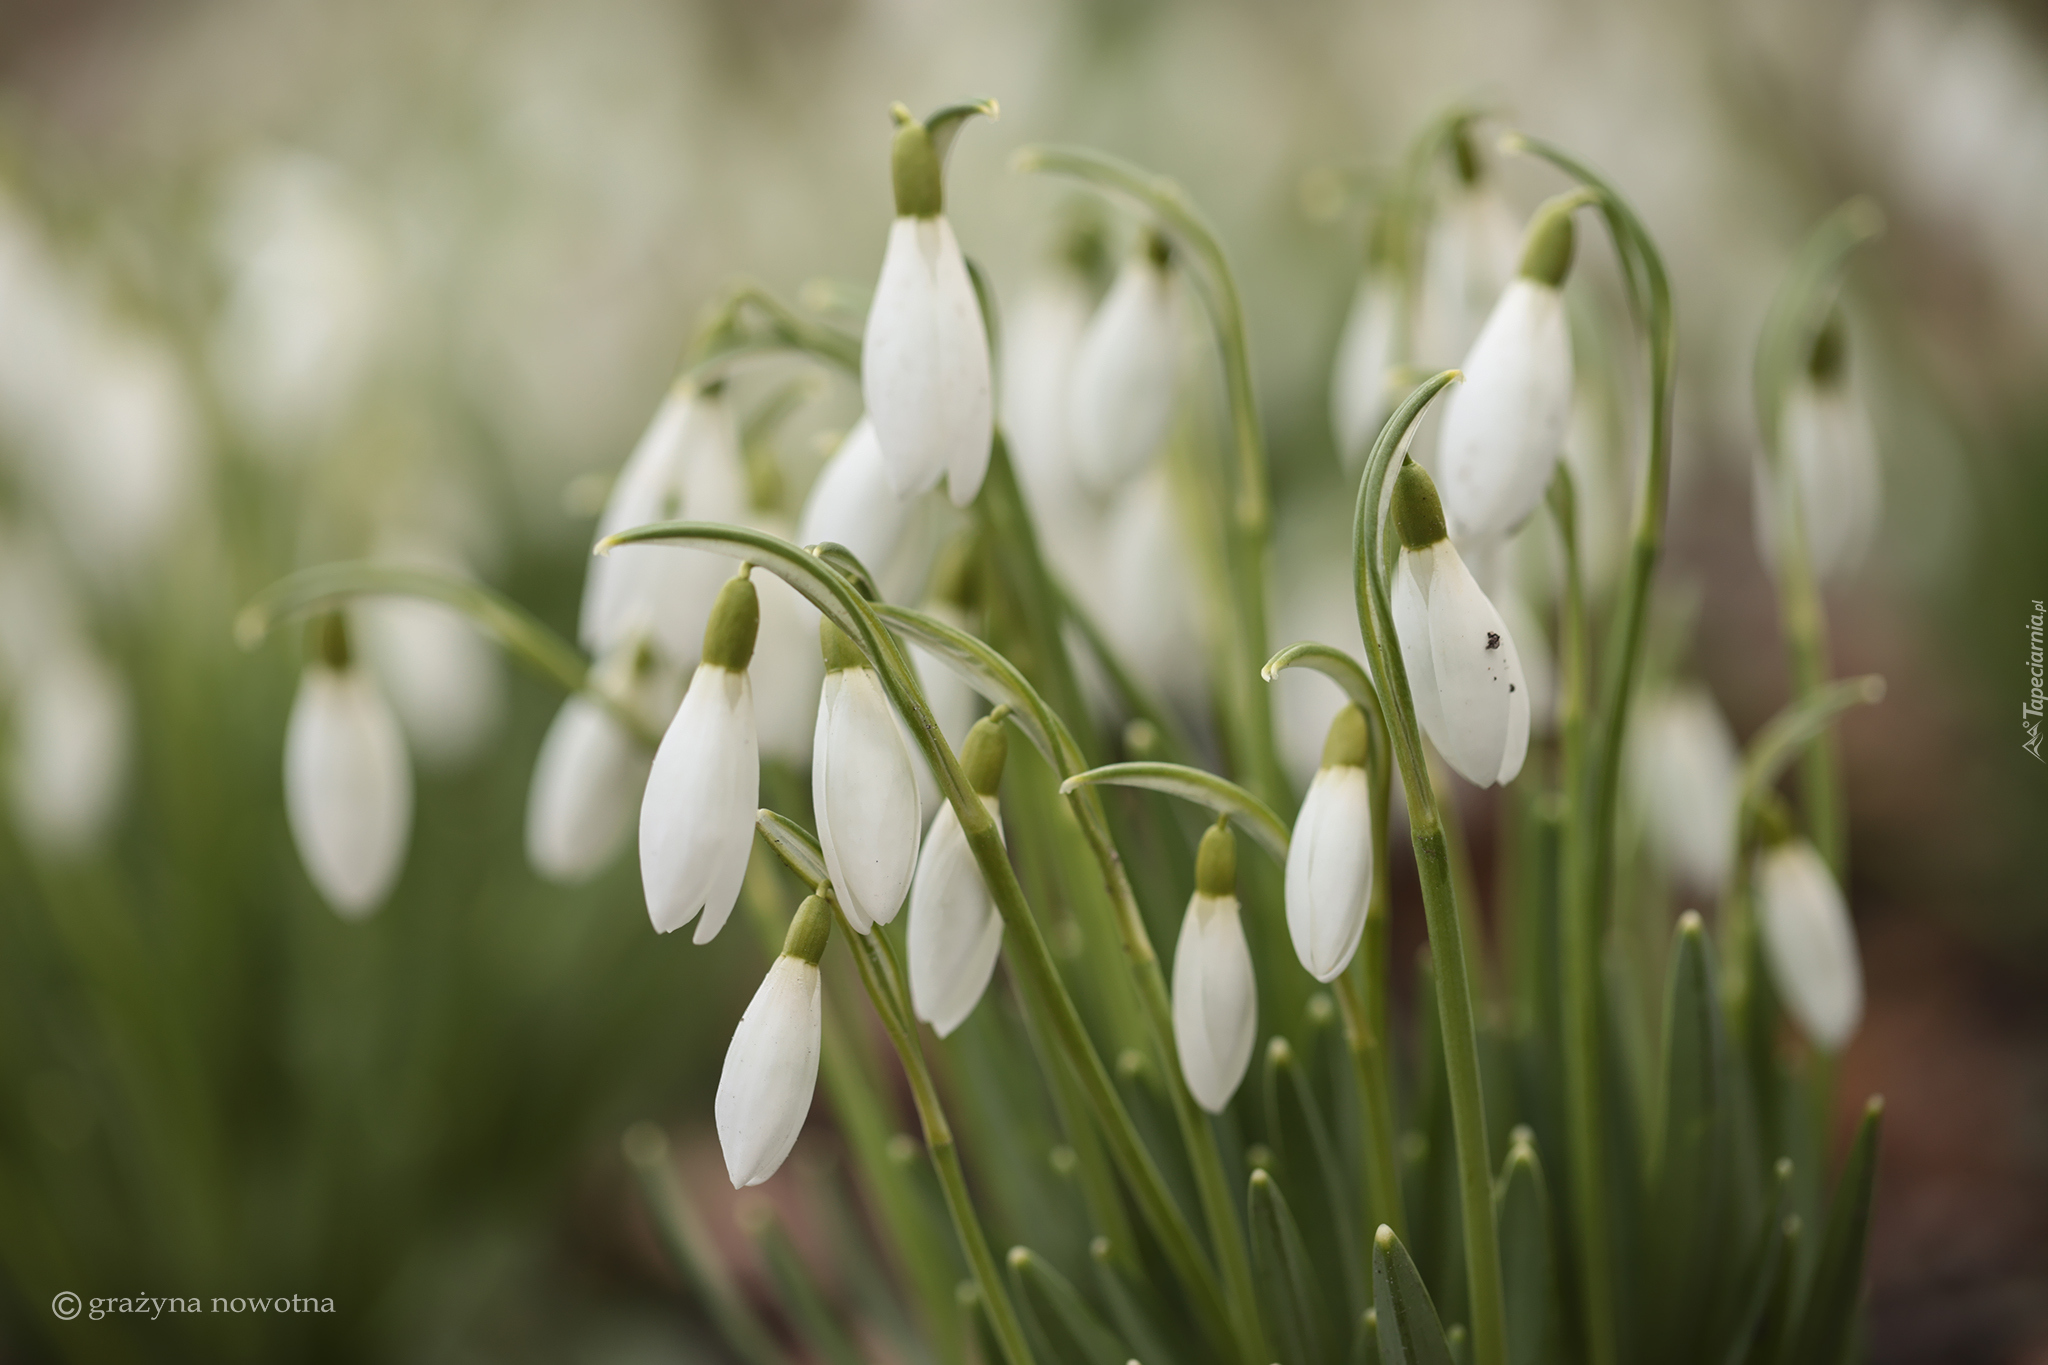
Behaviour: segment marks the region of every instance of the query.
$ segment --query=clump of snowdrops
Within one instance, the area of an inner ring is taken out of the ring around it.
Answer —
[[[1789,706],[1741,751],[1702,688],[1651,672],[1652,584],[1668,513],[1675,326],[1659,252],[1619,192],[1563,151],[1455,111],[1428,128],[1378,198],[1330,389],[1335,440],[1354,493],[1354,631],[1273,651],[1268,635],[1269,477],[1236,280],[1207,221],[1172,182],[1088,150],[1028,148],[1019,169],[1072,178],[1133,219],[1129,256],[1112,267],[1089,229],[999,336],[990,290],[946,218],[945,160],[979,102],[916,118],[898,105],[889,159],[897,212],[861,333],[744,287],[721,302],[609,494],[573,645],[481,586],[414,567],[332,564],[284,580],[247,611],[245,635],[309,618],[311,650],[287,739],[286,806],[309,874],[341,914],[374,910],[403,863],[412,794],[403,734],[350,641],[355,598],[411,594],[456,607],[568,693],[534,769],[526,839],[537,871],[574,882],[609,862],[634,828],[652,928],[714,938],[740,904],[773,957],[733,1036],[713,1110],[733,1186],[775,1178],[805,1128],[820,1075],[866,1219],[836,1224],[856,1316],[838,1312],[770,1216],[755,1223],[778,1299],[774,1324],[734,1288],[650,1125],[626,1139],[669,1250],[748,1360],[858,1359],[857,1331],[900,1359],[1125,1362],[1837,1362],[1853,1351],[1880,1109],[1873,1100],[1842,1164],[1826,1159],[1833,1061],[1861,1017],[1861,971],[1842,887],[1843,821],[1828,724],[1880,684],[1830,679],[1816,585],[1867,542],[1879,488],[1836,299],[1848,250],[1878,227],[1860,200],[1822,224],[1783,285],[1758,351],[1757,532],[1780,587],[1795,670]],[[795,510],[749,464],[739,381],[762,358],[797,354],[857,384],[865,410]],[[1323,675],[1333,718],[1305,793],[1282,761],[1269,682],[1289,668]],[[1647,383],[1616,459],[1588,461],[1575,415],[1587,355]],[[1404,829],[1419,877],[1429,943],[1406,992],[1389,945],[1393,839]],[[1458,818],[1468,788],[1497,788],[1502,871],[1486,925]],[[1224,436],[1206,444],[1190,419],[1182,332],[1192,302],[1220,368]],[[1585,237],[1609,240],[1628,321],[1569,306]],[[1495,182],[1501,155],[1532,156],[1560,175],[1560,191],[1520,223]],[[999,1256],[990,1215],[1026,1240]],[[1588,544],[1619,547],[1589,573]]]

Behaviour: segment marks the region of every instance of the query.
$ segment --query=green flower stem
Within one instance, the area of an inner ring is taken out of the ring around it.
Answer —
[[[1080,148],[1026,147],[1015,158],[1018,169],[1066,175],[1140,203],[1200,268],[1189,273],[1215,330],[1223,366],[1236,463],[1228,537],[1234,630],[1222,683],[1230,702],[1224,714],[1234,765],[1249,787],[1275,808],[1290,808],[1289,787],[1277,750],[1269,694],[1255,684],[1254,671],[1267,654],[1266,562],[1271,519],[1265,442],[1257,410],[1243,311],[1233,273],[1212,227],[1177,183],[1107,155]]]
[[[1465,944],[1442,821],[1429,774],[1407,675],[1394,634],[1390,598],[1381,559],[1380,496],[1393,460],[1428,403],[1458,375],[1449,370],[1424,382],[1405,400],[1380,433],[1362,482],[1355,513],[1354,574],[1360,623],[1382,691],[1392,749],[1402,772],[1435,969],[1439,1017],[1452,1117],[1475,1365],[1506,1365],[1505,1307],[1476,1031]]]
[[[861,368],[861,339],[828,324],[805,319],[760,286],[745,283],[734,287],[693,343],[683,380],[705,385],[723,379],[736,361],[752,356],[793,351],[809,355],[841,369],[857,379]],[[750,325],[749,310],[760,319]]]

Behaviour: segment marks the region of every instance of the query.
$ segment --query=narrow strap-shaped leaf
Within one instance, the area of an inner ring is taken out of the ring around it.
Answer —
[[[828,1301],[773,1212],[765,1205],[755,1204],[742,1219],[742,1225],[759,1247],[786,1317],[813,1356],[829,1365],[862,1365],[861,1356],[841,1323],[836,1320]]]
[[[1122,1365],[1131,1355],[1125,1344],[1056,1268],[1025,1247],[1019,1246],[1008,1252],[1008,1274],[1020,1306],[1044,1338],[1044,1358],[1049,1361],[1073,1362],[1077,1365]]]
[[[1559,1318],[1558,1282],[1554,1266],[1550,1206],[1546,1183],[1532,1138],[1526,1129],[1517,1129],[1495,1191],[1502,1252],[1503,1285],[1507,1312],[1507,1365],[1540,1365],[1554,1358],[1554,1336]]]
[[[993,120],[999,117],[999,104],[992,96],[944,106],[928,115],[923,122],[932,143],[934,151],[941,165],[945,163],[952,143],[968,119],[979,115]]]
[[[1797,1307],[1796,1301],[1800,1252],[1803,1229],[1802,1220],[1796,1214],[1785,1217],[1774,1231],[1777,1240],[1776,1263],[1754,1337],[1746,1353],[1739,1357],[1746,1365],[1777,1365],[1784,1360]]]
[[[1171,1362],[1186,1358],[1186,1348],[1171,1343],[1179,1334],[1167,1325],[1147,1286],[1128,1277],[1118,1266],[1108,1237],[1099,1236],[1090,1241],[1090,1257],[1100,1300],[1105,1304],[1118,1333],[1142,1362]]]
[[[1332,646],[1311,641],[1296,643],[1279,651],[1262,666],[1261,676],[1270,682],[1288,668],[1305,668],[1321,673],[1335,681],[1349,699],[1366,711],[1384,731],[1379,697],[1365,668],[1348,653]]]
[[[1381,1365],[1381,1358],[1377,1314],[1376,1309],[1368,1308],[1360,1315],[1355,1324],[1348,1359],[1349,1365]]]
[[[1117,785],[1157,791],[1186,799],[1233,818],[1284,866],[1289,839],[1287,827],[1266,804],[1250,792],[1227,779],[1196,768],[1164,762],[1131,762],[1106,765],[1071,776],[1061,784],[1063,794],[1091,785]]]
[[[1453,1365],[1453,1356],[1430,1297],[1408,1253],[1391,1229],[1382,1225],[1376,1236],[1373,1256],[1375,1298],[1381,1359],[1388,1365]]]
[[[1282,1361],[1318,1365],[1328,1359],[1321,1298],[1300,1230],[1276,1181],[1268,1171],[1259,1168],[1250,1175],[1247,1208],[1255,1286],[1273,1343]]]
[[[838,542],[824,541],[806,548],[819,559],[834,568],[864,597],[872,601],[879,596],[873,576],[850,549]]]
[[[1753,738],[1744,756],[1741,785],[1741,809],[1744,825],[1738,836],[1744,852],[1754,836],[1754,816],[1788,765],[1843,712],[1856,705],[1880,702],[1886,693],[1885,679],[1877,675],[1865,675],[1832,683],[1792,703],[1775,715]]]
[[[878,602],[876,612],[887,625],[931,653],[991,702],[1012,706],[1012,719],[1056,773],[1067,772],[1082,765],[1078,751],[1062,724],[1022,673],[988,643],[922,612]]]
[[[765,808],[757,812],[756,827],[772,849],[795,875],[815,890],[830,881],[817,841],[798,824],[777,812]]]
[[[1793,1163],[1783,1157],[1775,1165],[1772,1192],[1765,1215],[1733,1279],[1712,1338],[1717,1350],[1711,1358],[1723,1365],[1740,1365],[1748,1357],[1779,1275],[1785,1246],[1784,1227],[1789,1201],[1789,1186]]]
[[[1785,1361],[1790,1365],[1838,1365],[1847,1351],[1861,1302],[1863,1272],[1875,1178],[1876,1158],[1882,1124],[1883,1100],[1874,1097],[1867,1105],[1828,1211],[1827,1220],[1811,1281]]]
[[[1369,1297],[1369,1270],[1362,1257],[1355,1220],[1358,1201],[1348,1184],[1320,1106],[1288,1039],[1276,1035],[1268,1045],[1262,1080],[1262,1097],[1266,1113],[1269,1144],[1275,1148],[1280,1171],[1305,1201],[1303,1219],[1318,1237],[1308,1234],[1324,1267],[1322,1282],[1326,1296],[1334,1286],[1335,1297],[1325,1299],[1349,1321],[1366,1308]]]

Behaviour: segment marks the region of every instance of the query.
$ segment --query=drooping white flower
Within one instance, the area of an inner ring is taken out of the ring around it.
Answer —
[[[891,923],[909,890],[917,867],[922,819],[914,763],[879,677],[846,636],[828,620],[819,624],[826,669],[818,705],[812,767],[813,798],[819,844],[839,902],[856,930],[865,934],[874,923]]]
[[[1000,953],[1004,924],[994,905],[951,802],[942,805],[922,848],[909,896],[908,963],[914,1013],[945,1038],[969,1016],[985,991]],[[1008,745],[1000,722],[986,719],[976,722],[960,756],[968,781],[1002,834],[997,794]]]
[[[862,356],[862,393],[879,439],[887,473],[899,496],[907,498],[930,489],[945,477],[952,502],[963,507],[973,500],[985,475],[994,430],[990,356],[979,303],[961,250],[943,210],[939,157],[925,128],[903,114],[892,151],[897,209],[865,329]]]
[[[1345,467],[1352,470],[1362,463],[1396,398],[1396,359],[1403,288],[1397,275],[1388,270],[1370,269],[1358,282],[1333,362],[1330,389],[1332,431]]]
[[[1125,667],[1149,690],[1190,714],[1200,714],[1206,705],[1208,681],[1203,658],[1201,607],[1193,558],[1183,530],[1168,469],[1161,463],[1136,479],[1117,496],[1104,523],[1099,568],[1088,583],[1074,585],[1084,608],[1116,649]]]
[[[1567,195],[1543,207],[1532,219],[1520,274],[1502,292],[1463,365],[1464,381],[1449,396],[1435,462],[1451,532],[1460,542],[1501,540],[1522,523],[1541,501],[1563,450],[1572,410],[1573,378],[1569,329],[1560,286],[1569,268],[1573,246],[1572,208],[1579,200]]]
[[[376,672],[403,727],[410,749],[426,769],[447,771],[459,768],[475,757],[501,723],[507,705],[504,666],[498,652],[467,618],[444,605],[414,598],[389,597],[363,602],[358,615],[362,652]],[[469,572],[460,557],[443,547],[388,541],[380,546],[377,559],[467,577]]]
[[[1320,982],[1332,981],[1348,966],[1364,928],[1372,883],[1374,858],[1367,759],[1367,728],[1364,713],[1353,703],[1340,710],[1329,728],[1322,761],[1299,810],[1289,847],[1285,873],[1285,903],[1290,936],[1302,966]]]
[[[1520,234],[1515,215],[1489,178],[1485,178],[1468,148],[1460,156],[1460,182],[1445,194],[1431,223],[1427,237],[1416,328],[1417,358],[1426,372],[1453,365],[1467,353],[1497,297],[1515,273]]]
[[[1220,823],[1205,833],[1197,859],[1197,887],[1185,914],[1174,954],[1171,1001],[1174,1036],[1183,1075],[1194,1098],[1207,1112],[1221,1113],[1245,1076],[1253,1047],[1257,1018],[1256,981],[1236,897],[1234,836]]]
[[[819,613],[798,591],[771,573],[758,585],[761,610],[759,635],[749,675],[752,681],[760,755],[799,769],[811,762],[817,698],[822,673],[817,644]],[[756,528],[788,539],[788,525],[757,521]]]
[[[1069,376],[1068,431],[1072,464],[1084,484],[1101,494],[1118,488],[1146,467],[1166,436],[1173,417],[1180,347],[1177,291],[1168,246],[1156,233],[1127,261],[1087,328]]]
[[[368,671],[350,661],[340,617],[333,617],[323,630],[323,657],[306,665],[287,726],[284,761],[287,816],[296,844],[310,878],[330,905],[345,918],[361,918],[385,900],[400,870],[409,836],[413,797],[412,777],[400,725]]]
[[[1806,371],[1790,385],[1784,399],[1779,426],[1780,483],[1773,487],[1767,468],[1759,461],[1755,506],[1756,533],[1764,559],[1775,572],[1781,559],[1780,540],[1794,525],[1790,512],[1796,507],[1812,571],[1821,578],[1835,578],[1859,565],[1876,532],[1882,508],[1882,477],[1874,434],[1867,413],[1848,382],[1840,321],[1836,320],[1823,330]]]
[[[545,878],[566,884],[585,880],[608,863],[630,830],[643,795],[653,757],[652,749],[606,704],[588,693],[578,693],[565,700],[543,741],[530,783],[525,834],[528,859]],[[665,731],[675,711],[682,678],[647,649],[630,645],[620,654],[599,662],[593,683],[638,716],[650,731]]]
[[[1031,281],[1013,307],[1005,310],[1000,395],[1001,422],[1016,473],[1049,558],[1058,559],[1067,518],[1090,502],[1075,470],[1068,432],[1069,397],[1076,360],[1089,325],[1093,304],[1089,291],[1073,271],[1059,268]]]
[[[1628,752],[1631,786],[1643,802],[1647,833],[1658,853],[1687,885],[1716,896],[1726,883],[1734,843],[1740,759],[1732,731],[1708,692],[1696,685],[1684,685],[1646,699],[1636,710]]]
[[[58,857],[77,854],[101,839],[117,812],[127,775],[130,743],[130,701],[121,677],[97,655],[78,645],[59,645],[31,659],[12,689],[12,715],[0,743],[8,758],[8,790],[15,820],[27,842]]]
[[[1519,773],[1526,755],[1530,726],[1529,693],[1515,644],[1503,619],[1472,576],[1445,532],[1441,508],[1428,474],[1412,462],[1404,466],[1396,482],[1391,512],[1402,542],[1390,592],[1393,621],[1418,720],[1438,750],[1456,771],[1480,787],[1509,782]]]
[[[818,965],[829,935],[832,914],[826,901],[814,895],[805,899],[788,931],[782,953],[776,958],[737,1026],[725,1060],[714,1104],[717,1129],[731,1184],[738,1190],[764,1182],[779,1169],[798,1137],[813,1101],[821,1047],[822,1019],[821,975]]]
[[[736,902],[751,851],[759,791],[759,762],[751,684],[748,673],[759,622],[759,596],[744,570],[722,589],[704,637],[702,660],[655,756],[640,810],[639,839],[643,884],[653,927],[666,934],[703,913],[693,940],[705,944],[719,932]]]
[[[798,539],[805,546],[833,541],[847,547],[874,576],[886,577],[916,507],[915,501],[898,496],[887,475],[872,419],[864,415],[846,436],[814,481],[801,517]]]
[[[1757,910],[1765,952],[1779,996],[1806,1036],[1820,1048],[1833,1053],[1846,1044],[1860,1022],[1863,1008],[1863,980],[1855,932],[1844,897],[1829,868],[1809,842],[1795,837],[1765,849],[1757,858],[1755,876]]]

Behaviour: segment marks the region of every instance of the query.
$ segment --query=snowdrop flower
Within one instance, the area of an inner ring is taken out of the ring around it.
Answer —
[[[1458,182],[1439,205],[1428,232],[1416,329],[1417,353],[1426,370],[1453,363],[1467,352],[1499,293],[1514,275],[1520,230],[1514,215],[1481,164],[1465,130],[1460,129],[1453,140]]]
[[[920,855],[910,894],[908,940],[910,985],[914,1012],[943,1038],[955,1030],[974,1009],[990,981],[1000,949],[1004,928],[951,802],[942,805]],[[976,721],[960,756],[969,783],[1002,834],[997,795],[1007,754],[1007,739],[999,715]]]
[[[27,662],[13,699],[12,732],[0,746],[8,757],[8,786],[15,819],[25,839],[47,853],[71,856],[89,847],[101,837],[116,814],[125,781],[130,747],[130,710],[127,692],[118,673],[80,644],[60,644]]]
[[[832,917],[829,903],[816,895],[805,898],[790,926],[782,949],[740,1020],[727,1053],[715,1099],[715,1117],[721,1147],[734,1189],[761,1184],[777,1171],[793,1147],[813,1101],[821,1047],[822,1009],[820,960],[829,939]]]
[[[1808,1039],[1828,1053],[1844,1046],[1860,1022],[1863,1006],[1863,984],[1855,932],[1842,892],[1824,861],[1806,839],[1790,838],[1764,849],[1756,861],[1755,876],[1757,907],[1765,952],[1778,993]]]
[[[1073,269],[1059,268],[1032,282],[1005,316],[1000,403],[1001,423],[1017,475],[1033,515],[1035,531],[1048,539],[1049,558],[1060,559],[1059,536],[1068,529],[1068,518],[1090,503],[1075,471],[1068,433],[1069,398],[1077,355],[1088,332],[1093,302],[1083,280]]]
[[[658,932],[668,933],[702,914],[693,940],[701,945],[716,936],[735,905],[751,852],[759,791],[758,749],[749,672],[759,625],[759,597],[745,566],[721,590],[704,635],[702,657],[687,691],[656,752],[641,806],[639,836],[643,883],[652,922]]]
[[[805,546],[834,541],[846,547],[873,575],[884,576],[894,557],[917,504],[898,495],[888,477],[872,419],[864,415],[846,436],[814,481],[800,520],[798,541]]]
[[[1301,965],[1320,982],[1332,981],[1348,965],[1359,941],[1365,921],[1372,882],[1374,855],[1367,770],[1368,731],[1365,713],[1355,704],[1346,704],[1331,723],[1320,766],[1302,803],[1289,847],[1285,873],[1285,900],[1289,932]]]
[[[843,632],[829,620],[820,620],[819,631],[826,671],[818,706],[812,770],[813,800],[820,847],[840,904],[855,930],[865,934],[874,923],[891,923],[910,888],[917,865],[922,820],[916,773],[894,709],[875,670]]]
[[[1105,521],[1099,569],[1087,583],[1075,585],[1083,605],[1107,637],[1119,648],[1123,663],[1148,689],[1190,714],[1200,714],[1206,706],[1207,680],[1202,657],[1202,612],[1193,557],[1184,537],[1169,470],[1159,463],[1120,492]]]
[[[284,760],[287,815],[292,834],[311,880],[333,908],[345,918],[361,918],[385,900],[400,870],[408,841],[413,799],[412,777],[400,725],[371,676],[352,659],[344,620],[337,614],[326,617],[319,629],[319,656],[306,665],[288,723]]]
[[[1689,886],[1717,896],[1726,881],[1735,835],[1740,759],[1733,734],[1711,696],[1697,685],[1685,685],[1646,700],[1636,711],[1628,755],[1633,789],[1643,801],[1648,835],[1661,856]]]
[[[987,467],[993,434],[991,365],[979,302],[963,256],[943,210],[942,161],[928,130],[899,105],[893,112],[899,124],[892,148],[892,169],[897,210],[863,337],[862,387],[891,483],[904,499],[930,489],[944,476],[952,502],[964,508],[978,492]]]
[[[1529,693],[1514,641],[1498,611],[1477,584],[1447,535],[1441,505],[1427,472],[1411,461],[1400,470],[1392,502],[1392,514],[1402,545],[1390,594],[1393,622],[1419,723],[1441,754],[1459,774],[1481,787],[1511,781],[1524,765],[1530,729]]]
[[[608,863],[628,833],[645,788],[654,754],[612,708],[624,705],[652,731],[665,730],[676,708],[682,678],[642,642],[629,645],[597,665],[591,686],[612,698],[612,706],[590,692],[579,692],[565,700],[542,743],[529,788],[525,833],[528,860],[544,877],[563,884],[584,881]]]
[[[820,614],[798,591],[771,573],[758,586],[761,614],[756,648],[749,674],[753,681],[758,742],[761,755],[800,769],[811,762],[818,689],[823,676],[816,638]],[[790,527],[770,520],[755,527],[787,539]]]
[[[1874,435],[1866,412],[1850,388],[1846,371],[1846,340],[1838,316],[1819,333],[1805,373],[1793,382],[1785,396],[1778,435],[1780,491],[1774,491],[1765,465],[1758,463],[1755,524],[1760,549],[1767,564],[1775,571],[1781,559],[1779,547],[1796,510],[1814,574],[1830,578],[1854,568],[1863,557],[1876,530],[1882,504],[1882,482]]]
[[[1502,539],[1523,522],[1543,498],[1563,449],[1572,409],[1573,376],[1569,332],[1560,286],[1570,267],[1574,242],[1571,212],[1583,199],[1572,193],[1552,200],[1533,217],[1519,275],[1505,288],[1463,365],[1464,383],[1449,396],[1436,457],[1451,532],[1462,542]]]
[[[1210,1113],[1222,1112],[1244,1077],[1253,1048],[1257,1010],[1256,982],[1235,891],[1235,839],[1221,820],[1204,834],[1197,857],[1196,889],[1185,914],[1175,952],[1172,981],[1173,1029],[1183,1075],[1196,1101]]]
[[[1073,466],[1083,482],[1100,494],[1117,489],[1146,466],[1166,436],[1173,414],[1179,354],[1179,317],[1169,244],[1156,233],[1148,233],[1144,247],[1125,264],[1089,325],[1076,356],[1069,382],[1068,431]]]
[[[1341,460],[1348,470],[1361,464],[1396,397],[1397,354],[1403,305],[1403,285],[1386,240],[1392,230],[1388,215],[1382,214],[1375,223],[1367,266],[1355,290],[1334,359],[1330,387],[1331,424]]]
[[[503,663],[495,648],[465,616],[442,605],[417,599],[393,597],[364,602],[357,618],[362,649],[386,689],[412,751],[426,768],[446,771],[460,768],[476,756],[502,721],[507,703]],[[399,543],[380,546],[379,559],[468,577],[462,558],[441,547]]]

